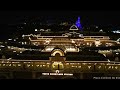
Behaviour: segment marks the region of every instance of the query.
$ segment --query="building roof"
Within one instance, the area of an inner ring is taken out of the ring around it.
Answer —
[[[17,54],[13,56],[13,59],[18,59],[31,60],[49,60],[49,58],[51,55],[51,53],[47,52],[33,51],[24,51],[23,53]]]
[[[76,53],[71,52],[67,53],[66,56],[66,60],[69,61],[107,61],[107,58],[103,55],[99,53],[95,52],[91,52],[90,50],[90,52],[86,51],[81,51],[83,52],[74,52]]]

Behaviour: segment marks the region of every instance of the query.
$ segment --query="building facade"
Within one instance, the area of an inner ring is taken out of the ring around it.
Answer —
[[[76,79],[98,79],[95,77],[107,77],[116,76],[114,77],[120,76],[119,72],[120,68],[119,58],[118,56],[118,61],[112,61],[107,58],[108,54],[109,54],[114,51],[108,50],[91,50],[90,48],[109,47],[115,46],[119,46],[119,42],[112,40],[107,36],[84,36],[84,35],[77,32],[75,32],[79,29],[74,25],[70,27],[70,32],[62,34],[61,36],[53,35],[43,35],[39,34],[35,35],[32,34],[28,35],[23,35],[22,38],[28,41],[21,42],[21,47],[20,45],[16,46],[12,45],[7,45],[5,49],[3,49],[2,53],[2,57],[0,60],[0,78],[10,78],[15,79],[13,78],[34,79],[65,79],[69,78]],[[119,48],[116,48],[117,52],[115,53],[119,54]],[[86,46],[90,49],[85,50]],[[7,55],[9,55],[9,58],[6,58]],[[35,47],[30,47],[33,46]]]

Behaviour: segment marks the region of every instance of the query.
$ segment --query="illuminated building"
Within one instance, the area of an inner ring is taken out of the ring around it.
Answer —
[[[78,29],[75,24],[70,27],[70,28],[68,33],[65,33],[61,35],[44,35],[40,34],[34,35],[35,34],[26,35],[21,36],[28,41],[24,41],[20,42],[21,46],[20,45],[16,46],[13,45],[15,44],[9,45],[5,48],[1,44],[1,48],[4,48],[2,52],[1,51],[2,57],[0,61],[0,66],[1,78],[5,77],[8,78],[27,78],[40,79],[45,78],[43,79],[52,78],[60,78],[58,79],[73,78],[84,79],[88,78],[93,79],[98,76],[109,76],[114,74],[116,77],[116,74],[119,75],[120,65],[119,61],[118,63],[118,58],[116,58],[116,61],[112,61],[107,58],[106,57],[107,54],[111,53],[111,50],[99,50],[91,51],[91,47],[92,48],[106,47],[119,46],[119,42],[111,40],[108,36],[84,36],[84,34],[77,33]],[[116,55],[119,55],[119,48],[118,51],[115,51]],[[89,49],[86,50],[87,46]],[[6,56],[9,55],[9,57]]]

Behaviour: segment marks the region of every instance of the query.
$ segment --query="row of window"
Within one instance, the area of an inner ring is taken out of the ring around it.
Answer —
[[[13,67],[21,67],[21,64],[0,64],[0,66],[4,66]]]
[[[94,67],[90,65],[86,66],[84,67],[83,65],[83,69],[84,68],[88,69],[86,68],[90,69],[94,68],[98,69],[102,69],[113,70],[119,70],[120,67],[116,65],[115,66],[113,65],[108,65],[104,66],[102,65],[98,65]],[[81,65],[75,66],[77,65],[71,65],[69,66],[65,66],[67,67],[78,68],[82,68],[82,66]]]
[[[102,65],[98,65],[96,66],[95,67],[97,69],[101,69],[114,70],[119,70],[120,67],[116,65],[108,65],[104,66]],[[7,66],[12,67],[21,67],[21,64],[0,64],[0,66],[4,67],[6,66],[9,67]],[[67,67],[78,68],[82,68],[82,66],[81,65],[75,66],[77,65],[71,65],[69,66],[65,66]],[[50,65],[35,65],[37,67],[48,67],[49,69]],[[85,67],[84,66],[84,70],[86,67],[86,69],[90,69],[94,68],[93,66],[89,65]],[[33,65],[32,64],[28,64],[25,66],[29,67],[33,67]]]
[[[19,64],[0,64],[0,66],[4,66],[11,67],[21,67],[23,65]],[[40,64],[34,66],[39,67],[47,67],[45,66],[49,67],[49,65],[38,65]],[[33,64],[27,64],[24,66],[31,67],[32,66],[33,68]]]
[[[37,65],[34,66],[38,67],[49,67],[49,65],[42,65],[37,64]],[[28,64],[25,66],[29,67],[33,67],[33,65],[32,64]]]

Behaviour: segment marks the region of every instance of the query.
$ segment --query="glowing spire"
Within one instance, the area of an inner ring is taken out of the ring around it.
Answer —
[[[80,17],[78,17],[78,18],[75,24],[76,24],[77,27],[81,30],[82,30],[82,27],[80,21]]]

